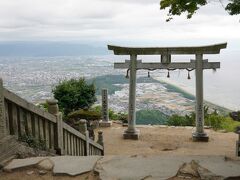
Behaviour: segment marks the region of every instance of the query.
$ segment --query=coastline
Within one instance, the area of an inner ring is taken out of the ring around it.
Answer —
[[[154,79],[160,82],[165,84],[172,89],[174,89],[175,92],[179,93],[186,98],[193,100],[195,100],[195,96],[191,91],[189,88],[184,88],[174,81],[171,80],[166,78],[152,77]],[[229,113],[233,111],[233,110],[211,102],[204,99],[204,104],[210,107],[210,108],[218,110],[220,114],[227,115]]]

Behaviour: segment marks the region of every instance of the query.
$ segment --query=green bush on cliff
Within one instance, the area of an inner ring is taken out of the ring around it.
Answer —
[[[219,129],[225,130],[228,132],[233,132],[237,126],[240,126],[240,122],[238,122],[233,120],[228,116],[224,116],[220,115],[215,112],[211,113],[208,113],[206,110],[206,113],[204,117],[206,126],[209,126],[215,130],[221,130]],[[169,120],[168,120],[167,124],[173,126],[195,126],[195,114],[194,112],[189,115],[183,116],[178,115],[174,115],[170,116]]]
[[[112,120],[118,120],[122,121],[127,120],[127,114],[125,113],[120,112],[116,112],[111,109],[107,110],[109,111],[109,119]],[[90,108],[91,111],[95,111],[101,114],[102,112],[102,107],[99,105],[95,106],[94,106]]]
[[[78,120],[82,119],[91,120],[97,120],[101,119],[101,113],[93,110],[87,110],[81,109],[76,111],[75,111],[68,114],[67,118],[72,119]]]
[[[194,126],[195,121],[192,116],[186,115],[187,116],[182,116],[174,114],[175,115],[170,116],[169,120],[168,120],[167,124],[171,126]]]
[[[89,84],[86,82],[85,78],[81,78],[79,79],[75,79],[65,80],[59,83],[53,90],[54,98],[58,100],[59,107],[64,113],[66,115],[71,112],[80,109],[87,109],[91,107],[94,103],[96,100],[95,91],[95,87],[93,83]]]
[[[210,114],[205,120],[205,125],[210,126],[215,130],[223,129],[227,131],[228,132],[233,132],[237,126],[240,126],[240,122],[235,121],[230,118],[231,117],[225,116],[227,117],[223,116],[214,114]]]

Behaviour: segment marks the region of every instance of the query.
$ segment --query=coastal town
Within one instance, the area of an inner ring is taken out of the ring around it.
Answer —
[[[168,90],[163,84],[159,83],[139,83],[137,84],[136,97],[136,110],[149,109],[159,110],[160,111],[167,115],[179,114],[180,115],[185,115],[193,111],[194,109],[194,104],[193,100],[188,99],[182,96],[182,94],[175,92],[169,92]],[[127,112],[128,104],[128,98],[129,88],[128,90],[129,85],[127,84],[118,84],[122,89],[109,96],[109,107],[115,111],[120,112]]]

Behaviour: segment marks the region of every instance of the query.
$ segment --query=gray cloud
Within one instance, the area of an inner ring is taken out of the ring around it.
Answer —
[[[187,20],[185,16],[175,17],[173,21],[168,23],[165,22],[167,12],[159,10],[159,0],[106,0],[67,0],[69,1],[61,0],[12,0],[10,1],[0,0],[0,40],[4,41],[13,40],[53,40],[104,41],[122,41],[145,41],[189,39],[200,39],[205,38],[218,39],[223,38],[227,39],[240,38],[240,28],[239,17],[229,16],[219,4],[211,4],[202,8],[191,20]]]

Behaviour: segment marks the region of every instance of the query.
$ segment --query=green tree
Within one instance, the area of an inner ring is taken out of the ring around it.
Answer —
[[[56,98],[59,102],[59,107],[64,113],[66,115],[71,112],[80,109],[87,109],[91,107],[96,100],[95,91],[95,87],[93,83],[88,84],[85,79],[86,78],[82,78],[78,79],[75,79],[65,80],[59,83],[53,90],[54,98]]]
[[[180,15],[183,13],[187,13],[187,17],[188,19],[192,17],[193,15],[200,7],[205,5],[209,3],[209,1],[205,0],[161,0],[160,3],[160,9],[162,9],[169,8],[168,13],[168,19],[165,21],[170,21],[174,15]],[[225,10],[231,15],[235,15],[240,14],[240,0],[229,0],[229,3],[226,5]],[[221,3],[221,0],[218,1]]]
[[[169,120],[167,122],[168,125],[173,126],[193,126],[195,122],[195,118],[194,120],[192,115],[181,116],[176,114],[175,114],[171,116],[170,116]]]

